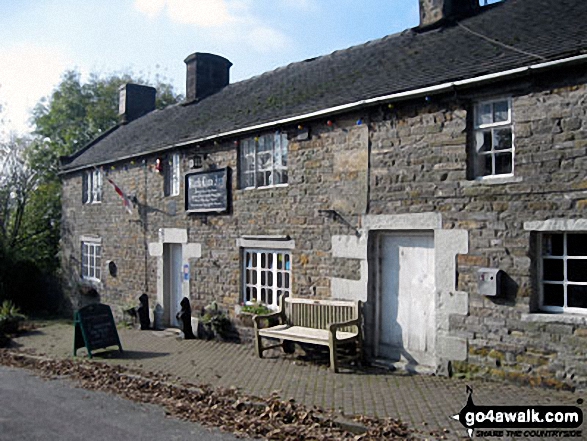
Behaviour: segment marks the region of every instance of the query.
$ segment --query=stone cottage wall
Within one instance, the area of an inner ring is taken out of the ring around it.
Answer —
[[[468,375],[485,375],[559,387],[586,386],[587,317],[538,313],[537,309],[536,234],[524,228],[524,223],[558,218],[575,219],[585,218],[587,175],[587,117],[585,76],[576,77],[572,73],[552,88],[552,76],[534,78],[534,84],[509,84],[490,91],[492,95],[466,94],[457,100],[449,98],[393,106],[382,111],[371,132],[371,214],[432,212],[441,213],[444,227],[468,230],[469,252],[457,258],[458,289],[469,293],[469,314],[450,316],[450,332],[468,340],[468,361],[452,363],[454,371]],[[467,147],[471,124],[471,104],[473,100],[512,95],[515,145],[515,177],[495,182],[469,180]],[[502,293],[497,297],[484,297],[477,292],[477,270],[483,266],[503,270]]]
[[[458,256],[456,264],[456,289],[468,296],[468,312],[448,316],[448,333],[466,343],[466,360],[451,362],[456,374],[489,376],[561,387],[586,386],[587,316],[549,315],[537,312],[536,296],[535,233],[524,228],[525,223],[557,218],[584,219],[587,205],[587,135],[586,74],[569,70],[566,76],[559,75],[554,89],[552,76],[536,76],[482,90],[386,105],[321,120],[281,128],[289,133],[289,186],[248,190],[238,189],[237,148],[234,138],[215,144],[189,145],[181,150],[182,172],[188,172],[188,160],[196,153],[207,154],[206,166],[232,169],[232,200],[229,214],[185,214],[182,186],[178,197],[163,197],[163,176],[154,170],[155,161],[165,154],[152,155],[103,167],[108,177],[139,201],[131,216],[125,211],[117,194],[105,179],[103,203],[84,206],[81,201],[81,173],[71,173],[63,177],[63,264],[71,293],[79,293],[80,236],[93,235],[102,238],[102,280],[98,287],[103,300],[121,311],[144,292],[156,300],[157,274],[156,259],[149,255],[148,244],[157,241],[160,228],[182,228],[188,231],[188,241],[201,244],[201,256],[190,265],[190,297],[195,311],[214,300],[232,314],[241,298],[241,254],[236,241],[245,236],[288,236],[296,242],[292,254],[293,295],[326,298],[337,295],[334,280],[358,281],[363,275],[362,261],[345,252],[333,252],[333,238],[356,236],[364,216],[439,213],[443,229],[467,231],[469,252]],[[515,148],[515,178],[492,182],[471,180],[468,168],[472,103],[479,98],[508,96],[513,100]],[[503,270],[502,296],[491,298],[478,294],[477,270],[483,266]],[[327,216],[323,210],[336,210],[350,225]],[[107,261],[115,262],[119,271],[115,278],[108,274]]]

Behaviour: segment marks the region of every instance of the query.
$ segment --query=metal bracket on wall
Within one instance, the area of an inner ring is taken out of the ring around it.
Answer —
[[[339,213],[335,210],[331,209],[325,209],[323,210],[318,210],[318,213],[331,219],[342,223],[347,226],[354,231],[356,236],[360,238],[361,234],[359,230]]]

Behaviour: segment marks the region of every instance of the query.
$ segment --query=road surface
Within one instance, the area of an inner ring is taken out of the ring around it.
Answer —
[[[160,407],[135,403],[110,394],[76,388],[68,380],[45,380],[32,375],[28,370],[8,368],[0,365],[0,441],[49,441],[53,440],[66,441],[116,441],[120,440],[153,441],[189,440],[208,441],[235,441],[237,437],[217,431],[210,431],[197,424],[166,418],[164,410]]]

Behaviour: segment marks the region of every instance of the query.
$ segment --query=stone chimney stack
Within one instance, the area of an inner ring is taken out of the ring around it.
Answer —
[[[219,91],[229,84],[229,71],[232,64],[229,60],[217,55],[206,53],[194,53],[184,60],[187,68],[186,85],[186,103],[200,100]]]
[[[447,19],[458,19],[475,13],[479,8],[479,0],[419,0],[420,10],[420,27],[430,26]]]
[[[143,116],[155,109],[156,89],[152,87],[129,83],[128,83],[120,87],[119,92],[119,118],[121,123],[125,124]]]

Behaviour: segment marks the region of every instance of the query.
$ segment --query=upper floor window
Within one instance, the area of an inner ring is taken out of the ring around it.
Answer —
[[[181,172],[180,163],[180,156],[177,152],[167,156],[164,163],[164,196],[175,196],[179,195],[180,191],[180,176]]]
[[[540,263],[539,267],[540,281],[540,298],[541,308],[546,311],[557,312],[587,313],[587,233],[542,233],[539,248]]]
[[[474,129],[474,178],[481,178],[495,176],[512,175],[514,170],[514,151],[512,113],[511,99],[507,98],[498,100],[481,102],[476,105],[474,115],[475,120]]]
[[[83,279],[96,281],[100,281],[101,277],[101,242],[99,238],[95,240],[90,240],[82,241],[81,258],[81,274]]]
[[[240,162],[239,166],[240,188],[254,188],[274,186],[288,183],[288,141],[286,133],[277,132],[253,138],[243,139],[240,144]]]
[[[93,170],[84,172],[82,180],[82,197],[83,203],[98,203],[102,201],[102,175],[101,170],[95,169]]]

